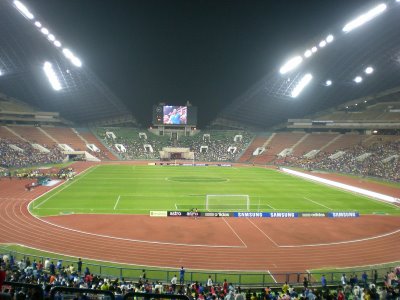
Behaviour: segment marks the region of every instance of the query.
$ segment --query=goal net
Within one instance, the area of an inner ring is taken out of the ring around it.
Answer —
[[[206,210],[215,211],[217,210],[222,211],[230,211],[234,210],[249,211],[250,209],[250,199],[248,195],[235,195],[221,194],[219,195],[211,194],[206,196],[206,204],[205,206]]]

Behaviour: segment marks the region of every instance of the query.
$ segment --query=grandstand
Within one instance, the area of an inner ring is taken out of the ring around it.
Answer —
[[[334,293],[345,294],[347,299],[399,299],[400,273],[400,61],[399,0],[385,1],[374,8],[370,2],[359,8],[367,14],[343,26],[334,25],[294,49],[281,49],[294,55],[280,66],[274,66],[257,82],[218,111],[215,118],[206,124],[197,121],[197,108],[200,116],[219,107],[194,106],[188,101],[182,106],[183,91],[169,103],[153,103],[153,122],[141,126],[140,117],[152,114],[145,109],[131,109],[151,100],[139,104],[139,82],[132,85],[130,95],[110,87],[120,86],[90,69],[90,57],[81,60],[79,45],[71,45],[56,34],[57,30],[34,9],[35,3],[6,0],[0,5],[0,299],[76,299],[70,292],[79,298],[106,299],[138,297],[131,292],[147,293],[149,298],[197,300],[332,299]],[[150,71],[156,90],[161,85]],[[367,26],[355,35],[357,26]],[[107,61],[119,54],[114,51]],[[113,74],[116,83],[122,78]],[[368,24],[358,24],[367,18]]]

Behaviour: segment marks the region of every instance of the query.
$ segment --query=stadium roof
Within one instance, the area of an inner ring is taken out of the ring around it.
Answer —
[[[8,95],[26,102],[39,108],[43,111],[59,111],[64,118],[80,123],[86,123],[97,120],[123,117],[132,118],[126,107],[113,93],[70,49],[77,46],[62,40],[62,37],[58,37],[56,32],[52,32],[50,25],[33,11],[27,11],[22,2],[6,0],[0,2],[0,91]]]
[[[310,41],[306,41],[296,49],[285,49],[289,64],[285,65],[285,61],[277,62],[276,69],[271,71],[261,80],[239,97],[220,113],[214,123],[219,125],[228,124],[244,124],[257,128],[266,128],[285,121],[289,118],[299,118],[353,99],[372,95],[384,90],[395,87],[400,85],[400,2],[395,0],[390,1],[370,2],[351,14],[354,19],[341,18],[336,25],[321,29],[321,34]],[[305,77],[310,81],[300,93],[296,89]],[[374,19],[370,14],[375,10]],[[360,20],[368,21],[361,25]],[[304,76],[309,73],[313,78]]]
[[[318,0],[299,5],[297,1],[280,2],[275,6],[263,5],[269,1],[240,2],[230,10],[222,1],[218,7],[215,1],[197,3],[173,1],[174,6],[159,0],[144,7],[135,4],[114,5],[113,1],[93,6],[93,15],[83,24],[74,19],[74,26],[63,21],[57,24],[71,29],[68,41],[57,35],[57,30],[35,11],[40,1],[27,2],[33,18],[16,5],[14,0],[0,1],[0,91],[44,110],[60,112],[64,118],[81,123],[111,118],[130,116],[129,110],[140,111],[136,117],[150,120],[150,107],[146,118],[146,109],[137,105],[141,101],[150,105],[162,100],[159,95],[173,101],[189,100],[199,107],[200,114],[214,117],[220,107],[224,107],[217,120],[258,128],[267,128],[291,118],[298,118],[354,99],[368,96],[400,85],[400,1],[388,0],[348,1],[333,4],[341,7],[339,16],[329,15],[330,20],[335,19],[336,24],[310,23],[321,32],[313,40],[303,39],[293,27],[292,17],[301,6],[305,16],[296,27],[306,19],[321,18],[318,8],[312,9]],[[117,44],[114,48],[101,47],[87,42],[86,54],[93,57],[80,57],[80,49],[89,32],[79,35],[78,28],[92,23],[95,30],[104,29],[102,33],[90,32],[95,37],[102,35],[105,44]],[[226,106],[220,99],[225,97],[229,99],[246,89],[247,85],[264,73],[264,65],[274,65],[260,81]],[[89,67],[84,58],[92,60],[92,67],[125,100],[124,104]],[[104,23],[104,18],[113,7],[127,12],[112,16]],[[303,41],[295,49],[288,49],[285,40],[299,40]],[[56,9],[47,11],[53,22],[63,14]],[[67,8],[72,2],[61,1],[53,7]],[[103,56],[111,48],[116,59]],[[293,6],[289,17],[279,20],[288,13],[284,9]],[[74,2],[71,12],[84,2]],[[42,1],[41,13],[46,11],[46,2]],[[355,1],[363,6],[353,11]],[[125,64],[128,74],[121,71],[121,64]],[[372,73],[366,74],[367,67],[373,67]],[[259,28],[271,31],[260,30],[257,35],[251,35]],[[277,13],[273,8],[280,12],[276,18],[270,16]],[[86,8],[95,2],[86,1]],[[357,76],[361,77],[360,83],[354,81]],[[135,57],[136,65],[128,60]],[[279,59],[274,53],[283,53]],[[256,21],[268,19],[270,23]],[[311,29],[305,25],[304,32]],[[260,59],[257,53],[264,53]],[[226,73],[234,73],[230,78]],[[262,66],[254,72],[257,65]],[[369,21],[362,25],[360,21]],[[71,16],[66,14],[64,20]],[[271,35],[276,33],[275,40]],[[260,44],[261,39],[267,42]]]

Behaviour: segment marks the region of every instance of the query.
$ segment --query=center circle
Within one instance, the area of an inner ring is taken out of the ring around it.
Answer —
[[[166,179],[170,181],[181,182],[186,182],[197,183],[208,182],[206,183],[215,182],[226,182],[230,180],[226,178],[217,177],[213,177],[197,176],[185,176],[183,177],[177,176],[175,177],[169,177]]]

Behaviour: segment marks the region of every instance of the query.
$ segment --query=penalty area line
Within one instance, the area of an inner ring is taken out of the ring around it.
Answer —
[[[306,197],[303,197],[304,199],[309,201],[313,203],[326,208],[332,211],[333,209],[324,205],[320,203],[318,203],[318,202]]]
[[[118,195],[118,197],[114,206],[113,210],[116,210],[116,208],[118,204],[120,199],[120,195]]]
[[[270,271],[271,270],[267,270],[267,272],[276,284],[277,282],[277,281],[275,277],[274,277]]]

